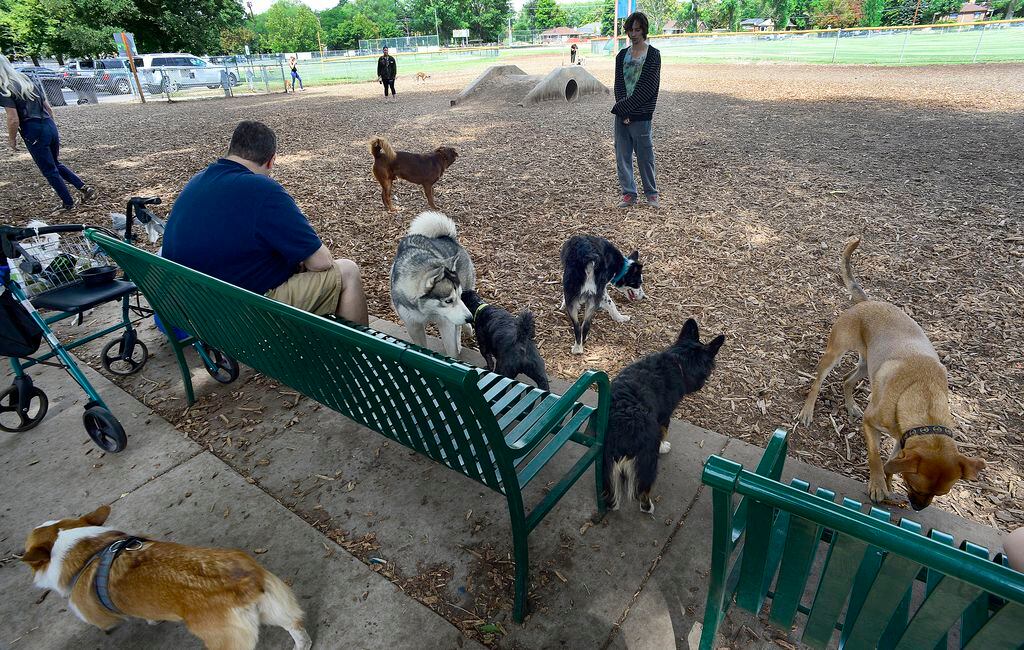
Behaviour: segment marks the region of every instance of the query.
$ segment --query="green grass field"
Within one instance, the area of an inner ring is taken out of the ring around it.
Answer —
[[[813,63],[908,65],[1024,61],[1024,28],[1018,25],[1011,28],[998,28],[991,26],[983,31],[911,30],[884,33],[872,32],[845,32],[837,40],[835,32],[820,34],[773,35],[768,37],[734,36],[657,39],[653,42],[671,61],[709,62],[766,60]]]

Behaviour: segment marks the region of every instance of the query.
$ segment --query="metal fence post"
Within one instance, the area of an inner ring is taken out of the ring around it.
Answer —
[[[907,41],[910,35],[911,29],[907,28],[905,31],[905,37],[902,45],[899,59],[899,63],[902,64],[904,60],[904,55],[906,48]]]
[[[839,39],[843,28],[839,28],[836,33],[836,37],[834,45],[834,48],[832,56],[832,64],[836,63],[836,59]]]
[[[980,31],[979,37],[973,57],[972,63],[976,63],[982,40],[985,30],[987,26],[983,25]]]

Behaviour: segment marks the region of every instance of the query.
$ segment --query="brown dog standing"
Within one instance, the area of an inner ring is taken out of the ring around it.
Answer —
[[[813,418],[814,404],[824,379],[847,351],[856,351],[859,355],[858,366],[844,380],[844,398],[850,418],[862,416],[870,472],[869,493],[873,502],[891,500],[892,475],[898,473],[904,478],[911,506],[917,511],[927,507],[936,495],[945,495],[958,479],[975,480],[986,464],[982,459],[963,455],[958,451],[953,434],[954,422],[950,412],[946,371],[924,331],[910,316],[893,304],[870,300],[853,277],[850,259],[861,240],[855,239],[847,244],[842,255],[840,273],[855,305],[839,315],[831,330],[827,346],[817,366],[816,374],[799,417],[804,425],[809,426]],[[871,393],[867,410],[862,413],[853,400],[853,392],[858,382],[869,377]],[[883,430],[899,442],[893,456],[883,465],[880,455],[880,434]]]
[[[458,153],[451,147],[440,147],[428,154],[418,154],[400,151],[396,152],[385,138],[374,138],[370,144],[370,151],[374,158],[373,172],[382,189],[382,198],[385,208],[390,211],[394,209],[391,198],[391,193],[394,180],[399,178],[422,186],[430,209],[437,209],[434,201],[433,188],[448,167],[454,163]]]

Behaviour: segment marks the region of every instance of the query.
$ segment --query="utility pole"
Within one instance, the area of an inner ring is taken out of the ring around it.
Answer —
[[[439,42],[440,47],[440,41],[439,24],[438,17],[436,9],[436,4],[432,6],[434,14],[435,20],[435,32],[438,38]]]

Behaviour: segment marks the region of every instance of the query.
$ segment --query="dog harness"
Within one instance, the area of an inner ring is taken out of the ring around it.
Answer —
[[[617,286],[623,280],[629,269],[632,265],[634,261],[629,258],[624,258],[624,261],[622,269],[619,272],[611,281],[612,284]]]
[[[916,427],[904,432],[899,443],[901,449],[907,439],[914,436],[925,435],[945,435],[954,439],[954,433],[950,428],[940,425],[926,425],[928,426]]]
[[[141,549],[147,539],[131,536],[126,536],[118,539],[98,551],[88,560],[80,571],[73,576],[69,589],[69,594],[72,592],[80,576],[95,560],[99,559],[99,565],[94,575],[93,582],[94,591],[99,601],[106,609],[112,613],[120,615],[121,613],[111,600],[108,588],[109,575],[114,560],[124,551],[133,551]]]
[[[489,306],[489,304],[487,303],[481,303],[477,308],[474,313],[473,316],[473,320],[476,321],[481,311],[485,308]]]

